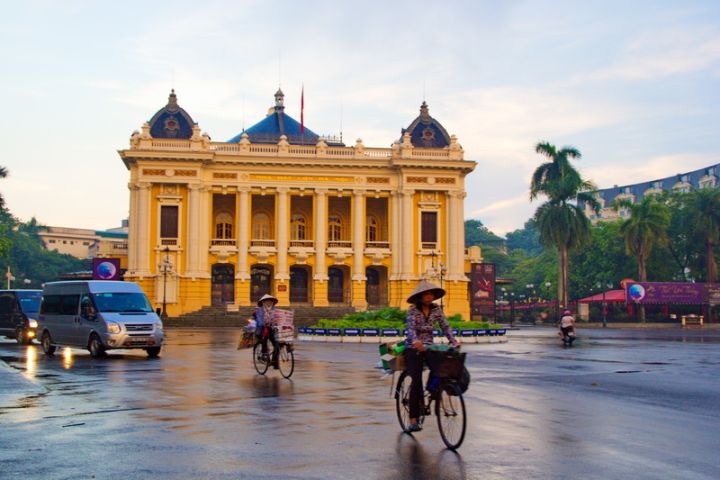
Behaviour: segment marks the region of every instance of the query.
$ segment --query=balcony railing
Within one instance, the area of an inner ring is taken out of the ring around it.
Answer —
[[[211,245],[214,246],[235,246],[236,244],[236,240],[234,239],[212,239],[211,241]]]
[[[253,247],[275,247],[275,240],[269,239],[252,239],[250,243],[252,248]]]
[[[390,247],[389,242],[385,242],[381,241],[369,242],[369,241],[365,243],[365,248],[370,249],[389,249]]]
[[[328,244],[328,248],[352,248],[352,242],[348,241],[329,241]]]
[[[314,243],[312,240],[290,240],[290,247],[295,247],[312,248]]]
[[[178,244],[178,240],[175,238],[162,238],[160,241],[162,246],[175,246]]]
[[[424,250],[436,250],[437,248],[437,243],[435,242],[422,242],[421,245],[421,249]]]

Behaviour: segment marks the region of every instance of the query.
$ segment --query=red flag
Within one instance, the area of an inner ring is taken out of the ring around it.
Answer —
[[[300,131],[301,135],[304,135],[304,84],[303,84],[301,92],[301,113],[300,117],[301,117],[300,127]]]

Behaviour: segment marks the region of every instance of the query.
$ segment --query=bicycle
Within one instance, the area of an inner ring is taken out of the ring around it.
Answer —
[[[431,415],[433,401],[435,406],[438,428],[443,441],[449,450],[455,450],[460,447],[464,439],[466,430],[466,411],[461,389],[458,382],[464,366],[465,353],[461,353],[454,351],[434,351],[428,350],[428,361],[431,365],[427,385],[424,391],[423,413],[417,420],[422,424],[425,417]],[[403,370],[399,377],[395,391],[396,409],[398,418],[401,428],[405,431],[410,423],[409,405],[410,401],[410,390],[412,379],[407,370]]]
[[[276,357],[275,346],[272,344],[272,351],[267,354],[262,354],[262,340],[258,341],[253,348],[253,364],[258,374],[263,375],[266,373],[272,363],[272,358],[277,357],[278,369],[283,377],[288,379],[292,376],[295,367],[294,352],[294,347],[292,341],[292,332],[282,331],[277,327],[273,327],[278,350]]]

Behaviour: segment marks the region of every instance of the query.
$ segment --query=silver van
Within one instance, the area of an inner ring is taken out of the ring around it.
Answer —
[[[157,357],[160,353],[164,336],[162,323],[140,286],[134,282],[112,281],[68,281],[47,283],[44,287],[37,330],[43,350],[46,355],[53,355],[57,346],[66,346],[87,348],[93,357],[102,357],[108,349],[144,349],[150,357]]]

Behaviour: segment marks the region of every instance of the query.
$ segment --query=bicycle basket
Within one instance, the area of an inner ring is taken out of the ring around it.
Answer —
[[[427,363],[432,375],[441,378],[458,380],[462,377],[466,353],[462,352],[446,351],[440,351],[428,350],[426,356]]]

